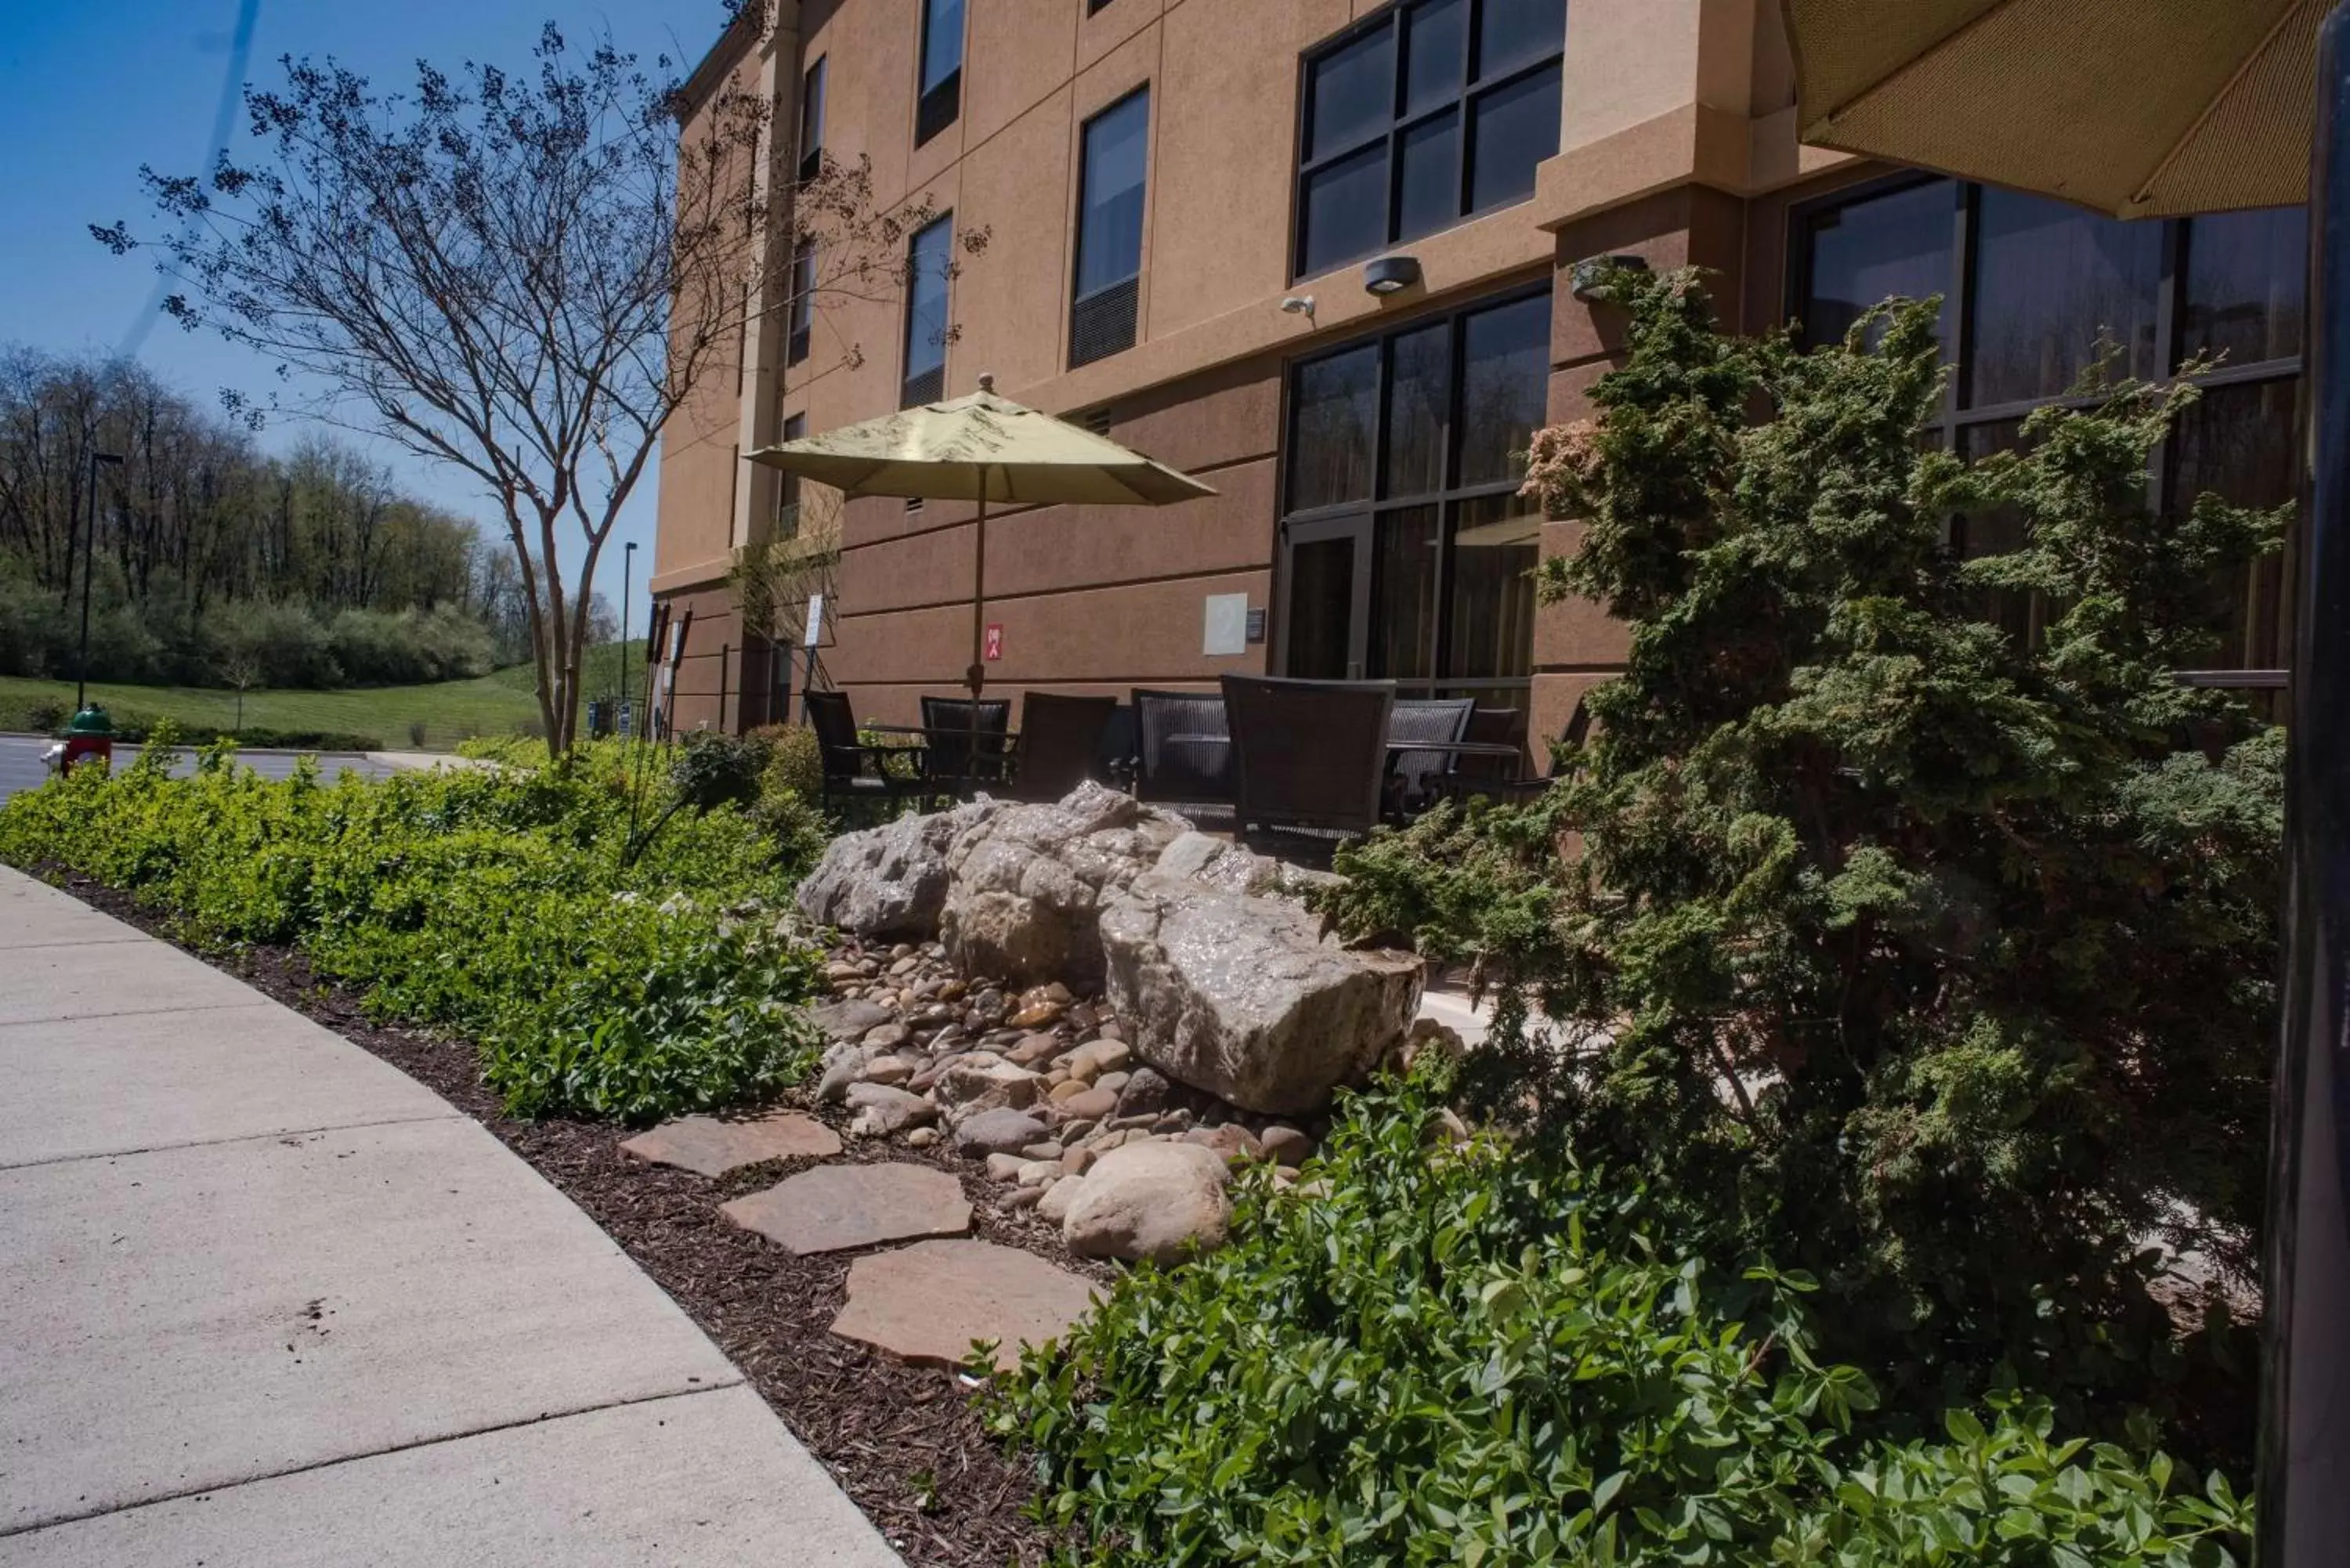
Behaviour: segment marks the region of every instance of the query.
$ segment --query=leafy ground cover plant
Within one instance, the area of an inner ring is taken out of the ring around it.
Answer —
[[[2218,1474],[2198,1478],[2151,1448],[2060,1438],[2047,1402],[2004,1389],[1974,1408],[1953,1407],[1932,1436],[1887,1438],[1869,1377],[1815,1357],[1802,1275],[1709,1269],[1681,1244],[1673,1221],[1627,1179],[1484,1137],[1457,1147],[1431,1134],[1439,1102],[1426,1075],[1353,1099],[1308,1176],[1321,1189],[1310,1198],[1279,1192],[1262,1168],[1241,1181],[1232,1241],[1215,1255],[1166,1272],[1138,1269],[1056,1353],[1032,1352],[990,1397],[993,1429],[1037,1458],[1045,1521],[1079,1535],[1069,1562],[1222,1564],[1935,1564],[2199,1568],[2242,1561],[2250,1512]]]
[[[1825,351],[1722,335],[1690,274],[1617,279],[1631,314],[1627,359],[1596,387],[1596,419],[1536,435],[1527,490],[1585,530],[1579,554],[1543,564],[1543,594],[1596,599],[1631,628],[1627,671],[1587,699],[1598,727],[1544,800],[1523,810],[1439,815],[1340,858],[1350,880],[1326,908],[1350,931],[1408,931],[1425,953],[1472,962],[1497,995],[1500,1047],[1482,1058],[1488,1105],[1626,1166],[1735,1247],[1814,1272],[1832,1304],[1820,1318],[1835,1346],[1918,1399],[1968,1397],[2005,1367],[2104,1426],[2143,1405],[2194,1421],[2181,1441],[2246,1451],[2251,1368],[2224,1334],[2185,1346],[2148,1293],[2141,1251],[2158,1240],[2197,1251],[2246,1289],[2257,1253],[2276,961],[2282,742],[2230,695],[2177,684],[2214,646],[2213,584],[2275,545],[2283,518],[2202,500],[2158,514],[2147,508],[2147,462],[2195,390],[2093,380],[2085,406],[2040,411],[2023,424],[2024,450],[1969,462],[1919,439],[1945,383],[1933,302],[1883,309]],[[1952,518],[2022,521],[2015,552],[1960,561],[1950,550]]]
[[[452,1028],[480,1044],[487,1077],[515,1115],[574,1114],[640,1122],[770,1095],[806,1075],[817,1044],[798,1006],[816,990],[819,951],[797,934],[785,911],[797,864],[736,805],[676,815],[650,851],[624,865],[630,807],[626,776],[595,752],[567,763],[323,781],[312,765],[280,784],[234,767],[233,747],[212,747],[191,779],[167,778],[158,747],[112,780],[87,769],[14,798],[0,812],[0,857],[20,866],[61,864],[136,894],[203,944],[298,943],[322,973],[362,990],[382,1014]]]

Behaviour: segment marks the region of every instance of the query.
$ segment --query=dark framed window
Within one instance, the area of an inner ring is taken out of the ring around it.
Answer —
[[[960,79],[964,50],[965,0],[922,0],[922,17],[915,138],[915,146],[921,146],[957,120],[960,109]]]
[[[910,238],[907,265],[907,301],[900,407],[911,407],[941,399],[944,390],[944,371],[949,329],[948,314],[953,214],[948,213],[926,225]]]
[[[808,357],[811,347],[816,273],[816,244],[813,237],[802,237],[795,246],[792,262],[785,361],[787,368],[801,363]]]
[[[1123,351],[1135,342],[1144,223],[1149,99],[1148,88],[1139,89],[1093,117],[1083,128],[1069,362],[1073,368]]]
[[[812,180],[821,171],[826,103],[827,59],[821,57],[805,71],[801,102],[798,176],[801,181]]]
[[[1295,677],[1395,680],[1405,695],[1471,696],[1485,706],[1525,707],[1533,670],[1534,581],[1543,521],[1538,507],[1519,496],[1523,454],[1546,415],[1552,298],[1547,285],[1485,300],[1295,362],[1289,372],[1284,484],[1280,667]]]
[[[799,530],[800,519],[798,509],[801,494],[800,477],[795,473],[785,470],[778,474],[776,531],[777,537],[786,539],[795,536]],[[806,416],[803,413],[787,416],[780,426],[780,442],[789,442],[804,438],[806,433]]]
[[[1410,0],[1389,6],[1312,52],[1303,61],[1295,276],[1313,275],[1525,199],[1533,193],[1536,165],[1557,152],[1567,0]]]
[[[2017,447],[2026,416],[2049,404],[2079,406],[2071,392],[2083,370],[2109,350],[2118,371],[2150,380],[2187,374],[2203,387],[2203,400],[2181,421],[2153,462],[2148,486],[2158,507],[2186,506],[2208,491],[2240,504],[2271,506],[2296,499],[2298,462],[2293,452],[2306,289],[2306,216],[2297,206],[2127,224],[2038,197],[1942,179],[1905,177],[1842,192],[1794,213],[1791,306],[1812,345],[1839,340],[1866,309],[1890,296],[1944,296],[1940,335],[1954,372],[1928,438],[1972,457]],[[2287,585],[2279,557],[2211,587],[2227,621],[2219,668],[2241,671],[2279,671],[2288,659]],[[2001,553],[2023,544],[2023,519],[1998,514],[1960,521],[1952,545],[1969,557]],[[2045,607],[2002,598],[1988,613],[2022,637],[2037,635]]]
[[[1105,8],[1112,0],[1087,0],[1087,15],[1091,16],[1097,14]]]

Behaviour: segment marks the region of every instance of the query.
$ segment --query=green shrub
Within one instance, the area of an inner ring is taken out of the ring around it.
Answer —
[[[2184,1344],[2147,1288],[2145,1251],[2153,1241],[2199,1250],[2240,1282],[2255,1275],[2275,1007],[2282,742],[2230,694],[2182,688],[2170,671],[2210,659],[2211,584],[2275,546],[2282,516],[2200,501],[2149,513],[2146,464],[2196,390],[2091,381],[2087,406],[2043,410],[2023,423],[2024,450],[1969,462],[1918,438],[1945,385],[1933,302],[1877,313],[1824,351],[1722,336],[1689,274],[1629,282],[1629,357],[1595,387],[1596,421],[1536,434],[1527,490],[1553,514],[1586,520],[1580,552],[1544,562],[1544,596],[1596,600],[1630,626],[1626,673],[1590,694],[1595,736],[1533,808],[1433,818],[1340,858],[1350,881],[1326,909],[1349,932],[1409,931],[1427,954],[1472,961],[1498,993],[1498,1048],[1480,1056],[1496,1109],[1527,1108],[1577,1147],[1629,1164],[1735,1246],[1820,1275],[1835,1349],[1923,1396],[1978,1390],[2002,1365],[2105,1430],[2139,1404],[2198,1423],[2179,1438],[2210,1454],[2249,1450],[2249,1372],[2222,1340]],[[1961,562],[1947,549],[1951,518],[2021,518],[2022,548]],[[2031,598],[2043,607],[2029,640],[1992,619]]]
[[[762,798],[772,798],[788,791],[803,802],[815,803],[822,798],[823,776],[821,750],[814,729],[799,725],[768,725],[753,732],[770,746],[769,757],[760,782]]]
[[[759,826],[733,806],[678,819],[642,863],[621,863],[630,806],[616,753],[598,750],[556,765],[322,781],[310,763],[280,784],[233,765],[234,747],[208,748],[192,779],[166,778],[159,741],[113,781],[85,771],[16,797],[0,809],[0,857],[20,865],[62,864],[132,892],[203,944],[298,943],[323,974],[360,990],[378,1012],[463,1032],[482,1045],[487,1077],[515,1115],[579,1114],[639,1122],[769,1095],[806,1073],[817,1044],[798,1006],[816,989],[818,950],[793,934],[784,914],[795,871]]]
[[[1861,1371],[1816,1362],[1800,1299],[1809,1282],[1758,1268],[1721,1275],[1674,1241],[1669,1225],[1623,1180],[1482,1139],[1456,1147],[1430,1136],[1436,1101],[1422,1082],[1354,1098],[1308,1178],[1326,1189],[1310,1197],[1279,1192],[1262,1168],[1241,1182],[1232,1242],[1214,1255],[1168,1272],[1138,1269],[1057,1352],[1032,1352],[990,1399],[996,1433],[1034,1451],[1045,1486],[1042,1517],[1085,1542],[1075,1560],[1097,1563],[1484,1564],[2008,1564],[2051,1568],[2240,1562],[2250,1512],[2216,1475],[2200,1486],[2160,1453],[2057,1438],[2046,1404],[2002,1391],[1982,1413],[1954,1407],[1932,1438],[1889,1426]]]

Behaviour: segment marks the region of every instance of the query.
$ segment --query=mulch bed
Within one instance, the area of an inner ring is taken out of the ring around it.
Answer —
[[[1035,1482],[983,1430],[966,1386],[951,1373],[909,1366],[827,1332],[843,1301],[850,1256],[799,1258],[721,1218],[719,1205],[814,1164],[882,1158],[929,1163],[958,1175],[973,1206],[975,1236],[1032,1251],[1073,1271],[1107,1282],[1114,1271],[1068,1255],[1053,1228],[1004,1202],[1009,1193],[945,1151],[851,1140],[837,1161],[774,1161],[716,1179],[631,1160],[618,1151],[625,1132],[607,1123],[508,1118],[482,1079],[473,1045],[461,1039],[369,1021],[357,995],[319,979],[298,950],[265,945],[211,952],[180,942],[165,921],[117,889],[71,873],[57,884],[89,905],[212,962],[424,1084],[487,1128],[598,1223],[711,1336],[909,1563],[943,1568],[1031,1568],[1046,1561],[1055,1539],[1025,1514]],[[845,1119],[836,1111],[803,1106],[840,1130]]]

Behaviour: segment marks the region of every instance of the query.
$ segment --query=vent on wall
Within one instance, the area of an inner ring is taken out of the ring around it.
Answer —
[[[1134,346],[1139,280],[1138,275],[1107,286],[1076,302],[1072,308],[1070,365],[1073,369],[1114,355]]]
[[[1087,411],[1082,417],[1083,427],[1090,432],[1106,438],[1109,435],[1113,421],[1111,410],[1106,405]]]
[[[925,503],[923,497],[907,497],[904,504],[904,511],[910,514],[918,513],[923,510]]]

